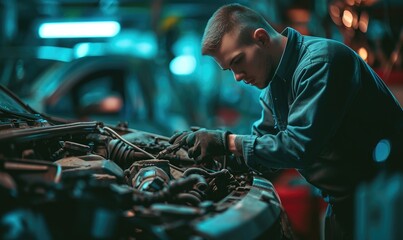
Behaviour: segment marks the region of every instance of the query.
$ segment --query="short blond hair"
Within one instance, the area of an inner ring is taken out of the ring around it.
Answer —
[[[202,40],[202,55],[211,55],[220,47],[222,38],[225,34],[235,30],[239,32],[239,40],[246,44],[250,43],[252,40],[251,36],[254,30],[258,28],[264,28],[269,33],[277,33],[264,18],[254,10],[240,4],[234,3],[236,4],[228,4],[221,7],[214,13],[207,23]]]

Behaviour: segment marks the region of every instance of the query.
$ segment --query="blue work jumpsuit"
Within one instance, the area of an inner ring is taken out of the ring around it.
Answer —
[[[384,83],[365,61],[351,49],[342,43],[328,39],[302,35],[292,28],[288,28],[281,33],[288,37],[287,45],[274,75],[269,84],[260,94],[260,102],[263,109],[261,118],[253,126],[253,135],[238,135],[236,141],[237,149],[241,148],[247,165],[257,170],[293,168],[298,169],[308,182],[318,188],[333,207],[332,211],[339,219],[348,235],[353,231],[353,197],[356,186],[361,182],[371,179],[377,172],[377,165],[373,158],[373,151],[377,143],[384,138],[389,138],[403,129],[403,112],[401,106]]]

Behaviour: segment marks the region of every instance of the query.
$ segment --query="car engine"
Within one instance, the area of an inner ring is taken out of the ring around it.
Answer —
[[[38,114],[31,115],[2,108],[0,124],[0,197],[0,239],[260,239],[264,238],[277,239],[292,239],[292,235],[279,198],[271,182],[242,164],[242,160],[234,156],[216,158],[200,163],[188,157],[186,146],[174,149],[166,137],[121,126],[114,127],[106,126],[101,122],[70,122],[52,121]]]

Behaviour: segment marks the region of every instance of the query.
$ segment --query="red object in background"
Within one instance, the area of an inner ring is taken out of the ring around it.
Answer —
[[[221,107],[223,108],[218,109],[216,114],[221,125],[234,126],[240,117],[240,113],[236,110],[231,108]]]
[[[403,106],[403,70],[394,70],[390,72],[386,71],[383,71],[383,69],[375,69],[376,72],[383,80],[389,88],[393,94],[402,106]]]
[[[395,70],[388,72],[386,72],[381,69],[377,68],[379,69],[374,69],[375,71],[378,75],[386,84],[390,86],[393,85],[403,85],[403,70],[397,71],[399,70]]]
[[[276,190],[279,196],[285,211],[287,214],[292,227],[297,239],[304,240],[317,240],[321,239],[322,224],[323,218],[327,204],[323,200],[321,197],[314,194],[312,186],[303,179],[296,170],[285,170],[273,183]]]

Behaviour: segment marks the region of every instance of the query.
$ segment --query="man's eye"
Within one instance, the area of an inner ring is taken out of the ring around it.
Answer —
[[[242,56],[238,57],[233,61],[233,64],[237,64],[240,63],[243,58]]]

